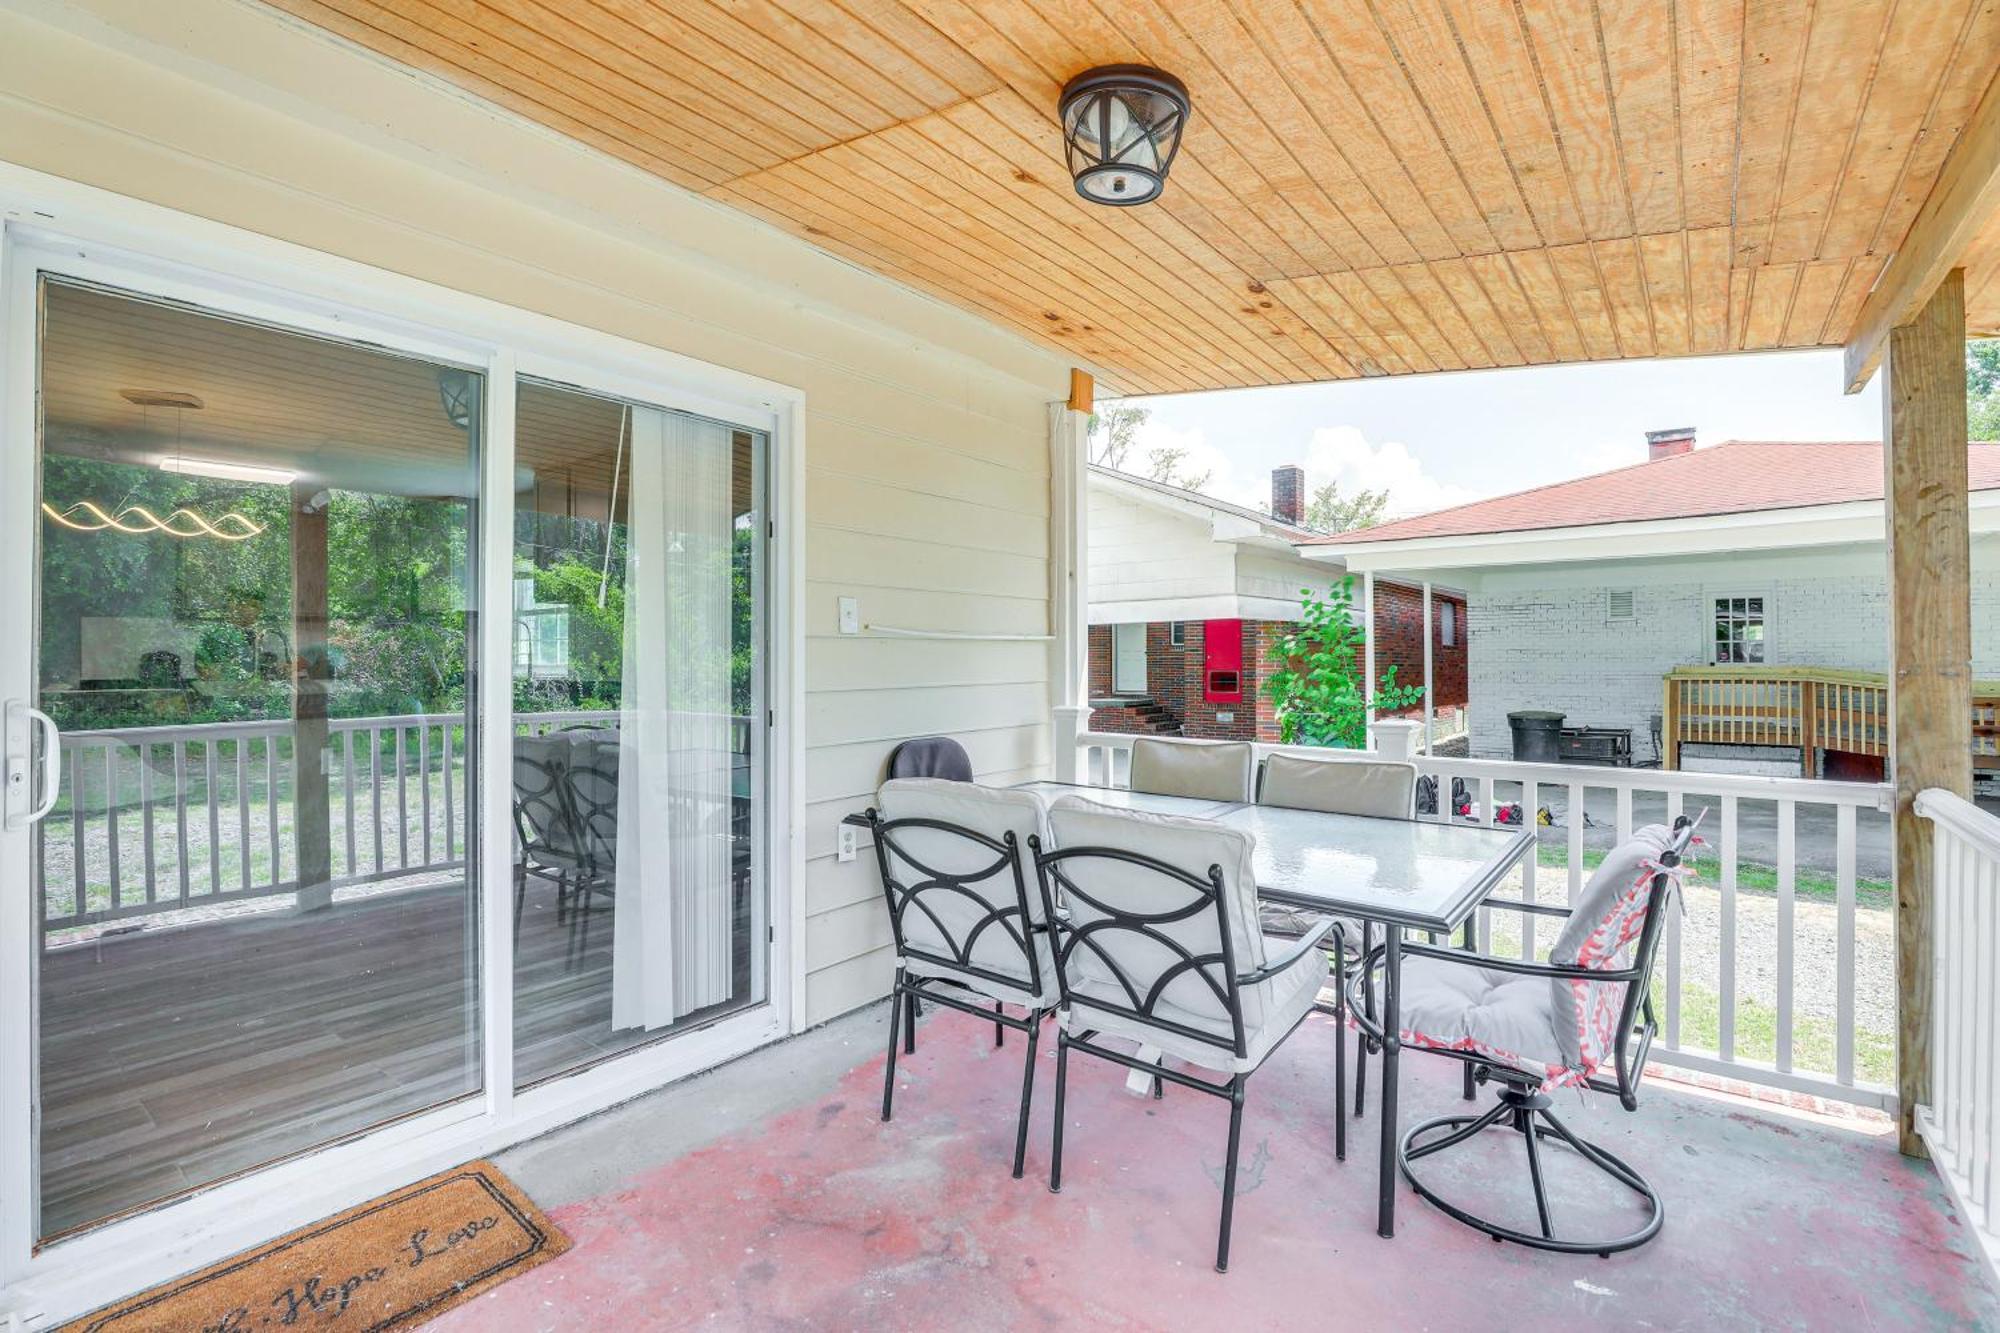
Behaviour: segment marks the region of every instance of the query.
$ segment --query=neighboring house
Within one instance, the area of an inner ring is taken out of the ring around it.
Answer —
[[[1274,704],[1261,688],[1273,665],[1275,640],[1300,614],[1303,589],[1328,590],[1345,576],[1344,568],[1301,555],[1300,545],[1324,537],[1301,523],[1305,478],[1295,465],[1274,470],[1271,513],[1234,505],[1193,491],[1092,465],[1089,482],[1089,685],[1093,729],[1271,741],[1278,738]],[[1376,588],[1377,675],[1394,665],[1400,684],[1424,683],[1422,587],[1381,581]],[[1465,702],[1465,606],[1461,594],[1433,589],[1431,671],[1438,711]],[[1362,591],[1357,580],[1354,608],[1362,610]]]
[[[1446,581],[1467,591],[1470,613],[1470,753],[1478,758],[1510,755],[1509,711],[1546,708],[1567,714],[1567,725],[1630,729],[1639,763],[1658,758],[1652,738],[1669,670],[1720,667],[1719,677],[1771,675],[1767,668],[1881,673],[1888,655],[1880,442],[1794,443],[1733,441],[1696,450],[1693,429],[1648,433],[1649,459],[1628,467],[1336,536],[1310,539],[1312,554],[1353,571]],[[1974,676],[2000,677],[2000,444],[1970,445]],[[1748,765],[1781,772],[1816,765],[1799,747],[1692,745],[1682,756],[1705,767]],[[1819,755],[1830,776],[1843,752]],[[1887,731],[1879,703],[1868,726]]]

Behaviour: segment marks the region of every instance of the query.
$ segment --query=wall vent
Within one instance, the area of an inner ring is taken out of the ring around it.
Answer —
[[[1607,589],[1607,620],[1611,622],[1629,622],[1636,619],[1634,591],[1628,588],[1622,589]]]

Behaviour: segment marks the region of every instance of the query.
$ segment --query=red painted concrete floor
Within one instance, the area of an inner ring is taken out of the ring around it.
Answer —
[[[925,1019],[918,1054],[900,1061],[896,1121],[878,1120],[882,1056],[855,1066],[818,1102],[739,1131],[553,1215],[575,1240],[574,1250],[433,1323],[433,1330],[762,1328],[963,1330],[1032,1327],[1446,1329],[2000,1329],[2000,1305],[1929,1167],[1897,1156],[1892,1141],[1651,1085],[1636,1115],[1605,1098],[1564,1094],[1557,1114],[1645,1172],[1668,1201],[1665,1230],[1650,1246],[1608,1259],[1551,1255],[1493,1242],[1401,1191],[1396,1239],[1374,1235],[1375,1111],[1352,1128],[1347,1162],[1332,1156],[1332,1020],[1313,1016],[1250,1082],[1231,1272],[1211,1269],[1227,1104],[1171,1086],[1163,1103],[1126,1093],[1120,1068],[1073,1057],[1063,1193],[1046,1191],[1053,1057],[1043,1048],[1026,1179],[1009,1177],[1022,1039],[996,1052],[989,1027],[949,1012]],[[1518,1136],[1494,1131],[1450,1176],[1527,1223],[1532,1209]],[[1460,1106],[1456,1065],[1412,1055],[1405,1060],[1405,1122]],[[1624,1221],[1619,1209],[1583,1203],[1583,1175],[1550,1165],[1558,1217]]]

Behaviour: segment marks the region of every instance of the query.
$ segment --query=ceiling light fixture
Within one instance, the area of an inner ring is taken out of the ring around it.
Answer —
[[[296,472],[284,469],[180,456],[162,457],[157,465],[161,471],[179,474],[275,485],[288,485],[298,478]]]
[[[1115,206],[1131,206],[1148,202],[1160,196],[1187,122],[1190,106],[1187,89],[1178,79],[1152,67],[1128,64],[1097,67],[1076,76],[1065,86],[1058,102],[1068,164],[1078,195],[1091,202]]]
[[[233,510],[212,523],[191,509],[178,507],[164,519],[142,505],[128,505],[111,514],[90,500],[77,501],[61,511],[44,501],[41,508],[49,518],[70,529],[83,532],[115,531],[131,535],[144,535],[156,532],[179,538],[211,537],[227,541],[240,541],[262,534],[265,528]]]

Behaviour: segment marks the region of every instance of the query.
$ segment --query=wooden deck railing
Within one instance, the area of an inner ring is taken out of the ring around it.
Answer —
[[[1805,667],[1724,667],[1678,667],[1665,677],[1662,723],[1663,766],[1677,769],[1681,747],[1688,744],[1758,746],[1799,750],[1802,776],[1817,777],[1819,755],[1831,751],[1878,758],[1888,754],[1889,726],[1887,682],[1881,673]],[[1976,767],[2000,767],[2000,682],[1975,683],[1973,746]]]
[[[274,720],[70,731],[62,734],[62,794],[40,837],[44,927],[53,930],[298,890],[292,722]],[[466,864],[466,718],[456,713],[332,719],[327,752],[334,887],[456,869]],[[567,725],[616,719],[615,713],[567,711],[515,715],[516,733],[534,736]]]

